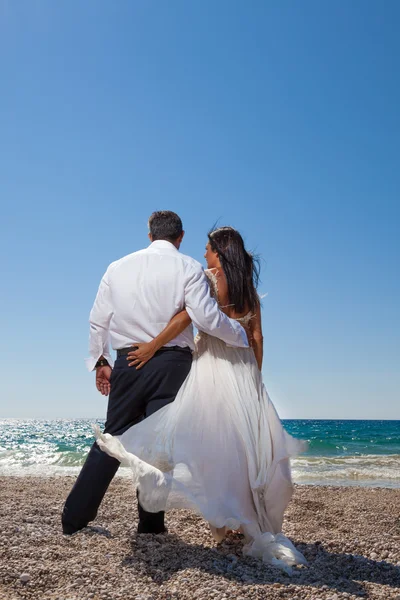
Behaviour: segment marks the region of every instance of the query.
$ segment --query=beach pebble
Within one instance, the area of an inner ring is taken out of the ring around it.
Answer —
[[[26,583],[29,582],[30,578],[30,575],[27,573],[22,573],[19,578],[22,583]]]
[[[238,557],[236,555],[228,554],[226,558],[230,560],[233,563],[237,563],[238,561]]]
[[[396,535],[400,510],[400,490],[383,489],[373,495],[368,488],[348,488],[295,486],[295,492],[286,514],[283,531],[306,556],[309,566],[293,569],[296,577],[290,578],[283,572],[252,558],[242,556],[243,536],[230,534],[225,543],[218,546],[211,537],[208,526],[201,518],[186,511],[173,510],[166,517],[170,535],[140,536],[136,535],[137,515],[131,484],[117,477],[112,483],[101,507],[99,522],[80,535],[64,538],[60,530],[59,516],[64,500],[72,486],[73,478],[45,479],[33,478],[22,482],[0,476],[0,600],[16,600],[16,583],[26,600],[188,600],[248,600],[267,598],[271,600],[359,600],[363,597],[385,600],[400,600],[400,570],[395,567],[400,558],[400,536]],[[22,524],[28,505],[37,525]],[[46,519],[57,503],[58,511],[50,524]],[[32,530],[40,533],[40,537],[29,537]],[[30,576],[22,585],[21,574]],[[108,538],[104,531],[112,531],[114,537]]]

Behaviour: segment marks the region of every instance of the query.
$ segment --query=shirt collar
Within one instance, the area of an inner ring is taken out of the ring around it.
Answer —
[[[178,251],[178,249],[170,242],[166,240],[157,240],[153,242],[152,242],[149,247],[162,248]]]

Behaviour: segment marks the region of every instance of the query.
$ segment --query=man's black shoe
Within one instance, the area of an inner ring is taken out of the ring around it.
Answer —
[[[153,534],[168,533],[167,529],[164,525],[160,526],[155,526],[154,523],[152,524],[144,522],[139,522],[137,532],[140,534]]]
[[[77,528],[65,523],[62,523],[63,534],[66,535],[72,535],[85,528],[86,526],[87,525],[82,525],[82,527]]]

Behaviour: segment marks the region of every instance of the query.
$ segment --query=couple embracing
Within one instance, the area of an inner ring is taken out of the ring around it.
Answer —
[[[304,557],[281,532],[283,515],[292,494],[292,485],[289,458],[303,449],[302,443],[285,432],[263,384],[261,373],[263,350],[260,301],[256,289],[259,271],[253,257],[246,250],[240,233],[229,226],[216,229],[208,235],[205,257],[208,267],[205,272],[197,261],[179,252],[184,233],[180,217],[169,210],[152,213],[149,222],[150,246],[112,263],[102,279],[90,317],[90,357],[87,361],[88,370],[96,369],[96,386],[103,395],[110,395],[104,434],[97,429],[95,442],[65,504],[62,520],[64,534],[73,534],[95,518],[102,499],[121,462],[131,468],[138,498],[139,533],[165,532],[164,512],[174,508],[192,509],[208,521],[213,537],[220,542],[229,530],[241,530],[245,539],[244,553],[285,569],[305,562]],[[114,365],[109,350],[109,338],[118,356]],[[199,332],[194,340],[193,324]]]

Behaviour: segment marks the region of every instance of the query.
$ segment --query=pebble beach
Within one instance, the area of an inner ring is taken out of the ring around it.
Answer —
[[[124,478],[116,478],[112,483],[92,526],[72,536],[64,536],[61,531],[60,518],[63,503],[75,478],[66,477],[0,477],[0,600],[102,600],[237,599],[337,600],[341,599],[378,598],[385,600],[400,600],[400,489],[317,486],[295,486],[295,492],[286,514],[284,532],[306,556],[309,566],[296,568],[291,576],[258,560],[242,556],[243,541],[241,535],[233,532],[221,545],[214,542],[205,523],[201,518],[186,511],[173,511],[167,515],[168,535],[140,535],[136,534],[137,514],[131,482]]]

